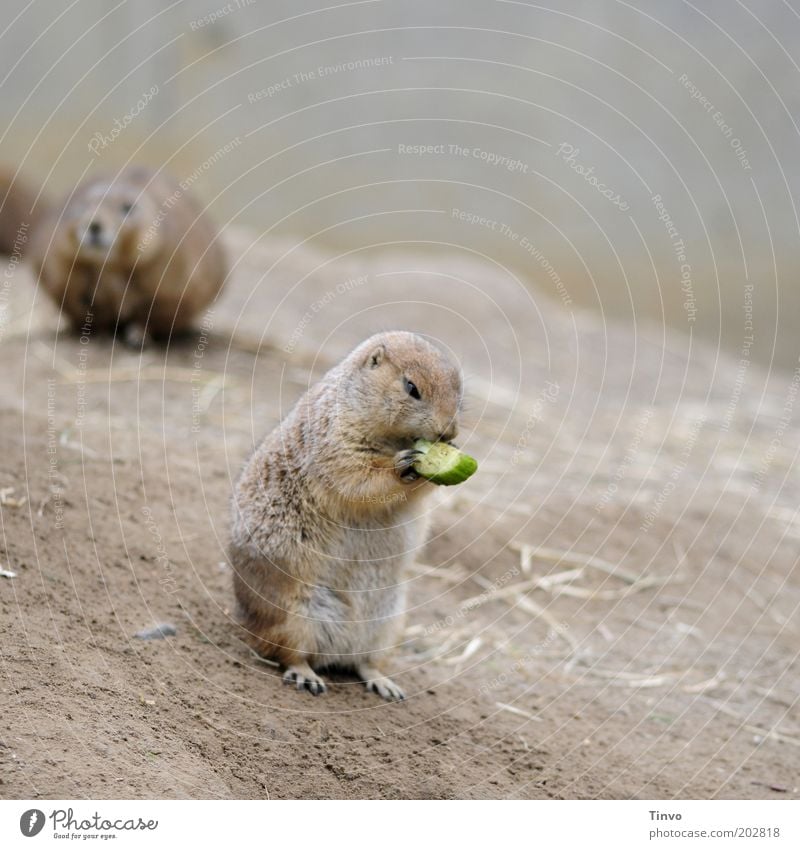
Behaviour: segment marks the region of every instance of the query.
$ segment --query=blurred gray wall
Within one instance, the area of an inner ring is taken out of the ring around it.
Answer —
[[[85,174],[114,171],[131,159],[168,168],[191,185],[223,224],[244,223],[269,236],[291,235],[340,252],[388,243],[428,251],[476,251],[524,276],[543,297],[543,309],[596,309],[658,335],[664,322],[737,352],[792,368],[797,365],[800,290],[797,284],[800,63],[800,17],[787,2],[707,2],[482,2],[383,0],[350,3],[187,0],[176,2],[6,0],[0,50],[1,163],[10,164],[57,196]]]

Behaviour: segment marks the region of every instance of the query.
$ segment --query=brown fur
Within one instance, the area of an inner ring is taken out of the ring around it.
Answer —
[[[10,169],[0,167],[0,254],[21,257],[25,255],[32,234],[42,217],[42,203],[34,208],[36,194],[27,182]]]
[[[30,252],[41,285],[77,329],[88,322],[94,331],[124,331],[132,341],[147,335],[162,337],[189,329],[194,318],[216,298],[224,283],[228,268],[216,229],[198,204],[170,178],[141,167],[129,167],[112,178],[95,178],[82,183],[36,232]]]
[[[424,540],[427,524],[423,498],[435,487],[412,473],[413,443],[418,438],[451,440],[455,436],[462,389],[459,369],[436,347],[413,333],[393,332],[375,335],[363,343],[302,397],[281,424],[263,440],[245,466],[234,490],[231,556],[240,618],[250,642],[258,651],[288,667],[284,679],[318,694],[325,686],[314,670],[333,665],[352,669],[384,698],[403,698],[401,690],[380,672],[381,657],[398,641],[405,610],[405,570]],[[422,398],[416,400],[408,393],[406,379],[415,383]]]

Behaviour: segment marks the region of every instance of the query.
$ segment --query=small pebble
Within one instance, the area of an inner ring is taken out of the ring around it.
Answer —
[[[16,577],[16,573],[10,570],[0,569],[0,576],[7,578],[12,579]]]
[[[165,639],[163,638],[174,636],[178,633],[175,626],[169,623],[161,623],[152,628],[143,630],[135,634],[136,638],[144,640]]]

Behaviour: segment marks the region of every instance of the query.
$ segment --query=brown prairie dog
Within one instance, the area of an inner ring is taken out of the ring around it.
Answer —
[[[228,268],[216,229],[199,205],[170,177],[135,165],[112,177],[90,179],[79,186],[36,232],[30,253],[41,285],[77,329],[88,322],[94,331],[122,332],[128,341],[140,342],[148,335],[161,338],[187,330],[198,313],[214,300],[224,283]]]
[[[439,348],[412,332],[381,333],[366,340],[310,389],[275,430],[267,435],[246,464],[234,489],[231,558],[240,619],[252,647],[285,666],[284,681],[317,695],[326,689],[316,670],[334,666],[353,670],[369,689],[390,700],[404,698],[402,691],[384,672],[382,658],[398,640],[405,612],[405,572],[425,538],[428,524],[423,501],[435,486],[413,473],[415,438],[450,441],[456,436],[463,387],[459,369]]]
[[[21,257],[25,254],[33,231],[41,217],[42,202],[35,206],[36,194],[24,179],[8,168],[0,168],[0,254]]]

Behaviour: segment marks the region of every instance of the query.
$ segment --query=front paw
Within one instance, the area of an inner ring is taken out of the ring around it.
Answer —
[[[421,454],[421,452],[415,449],[407,449],[397,453],[394,458],[394,468],[399,477],[405,482],[411,482],[417,480],[420,476],[414,468],[414,464]]]

